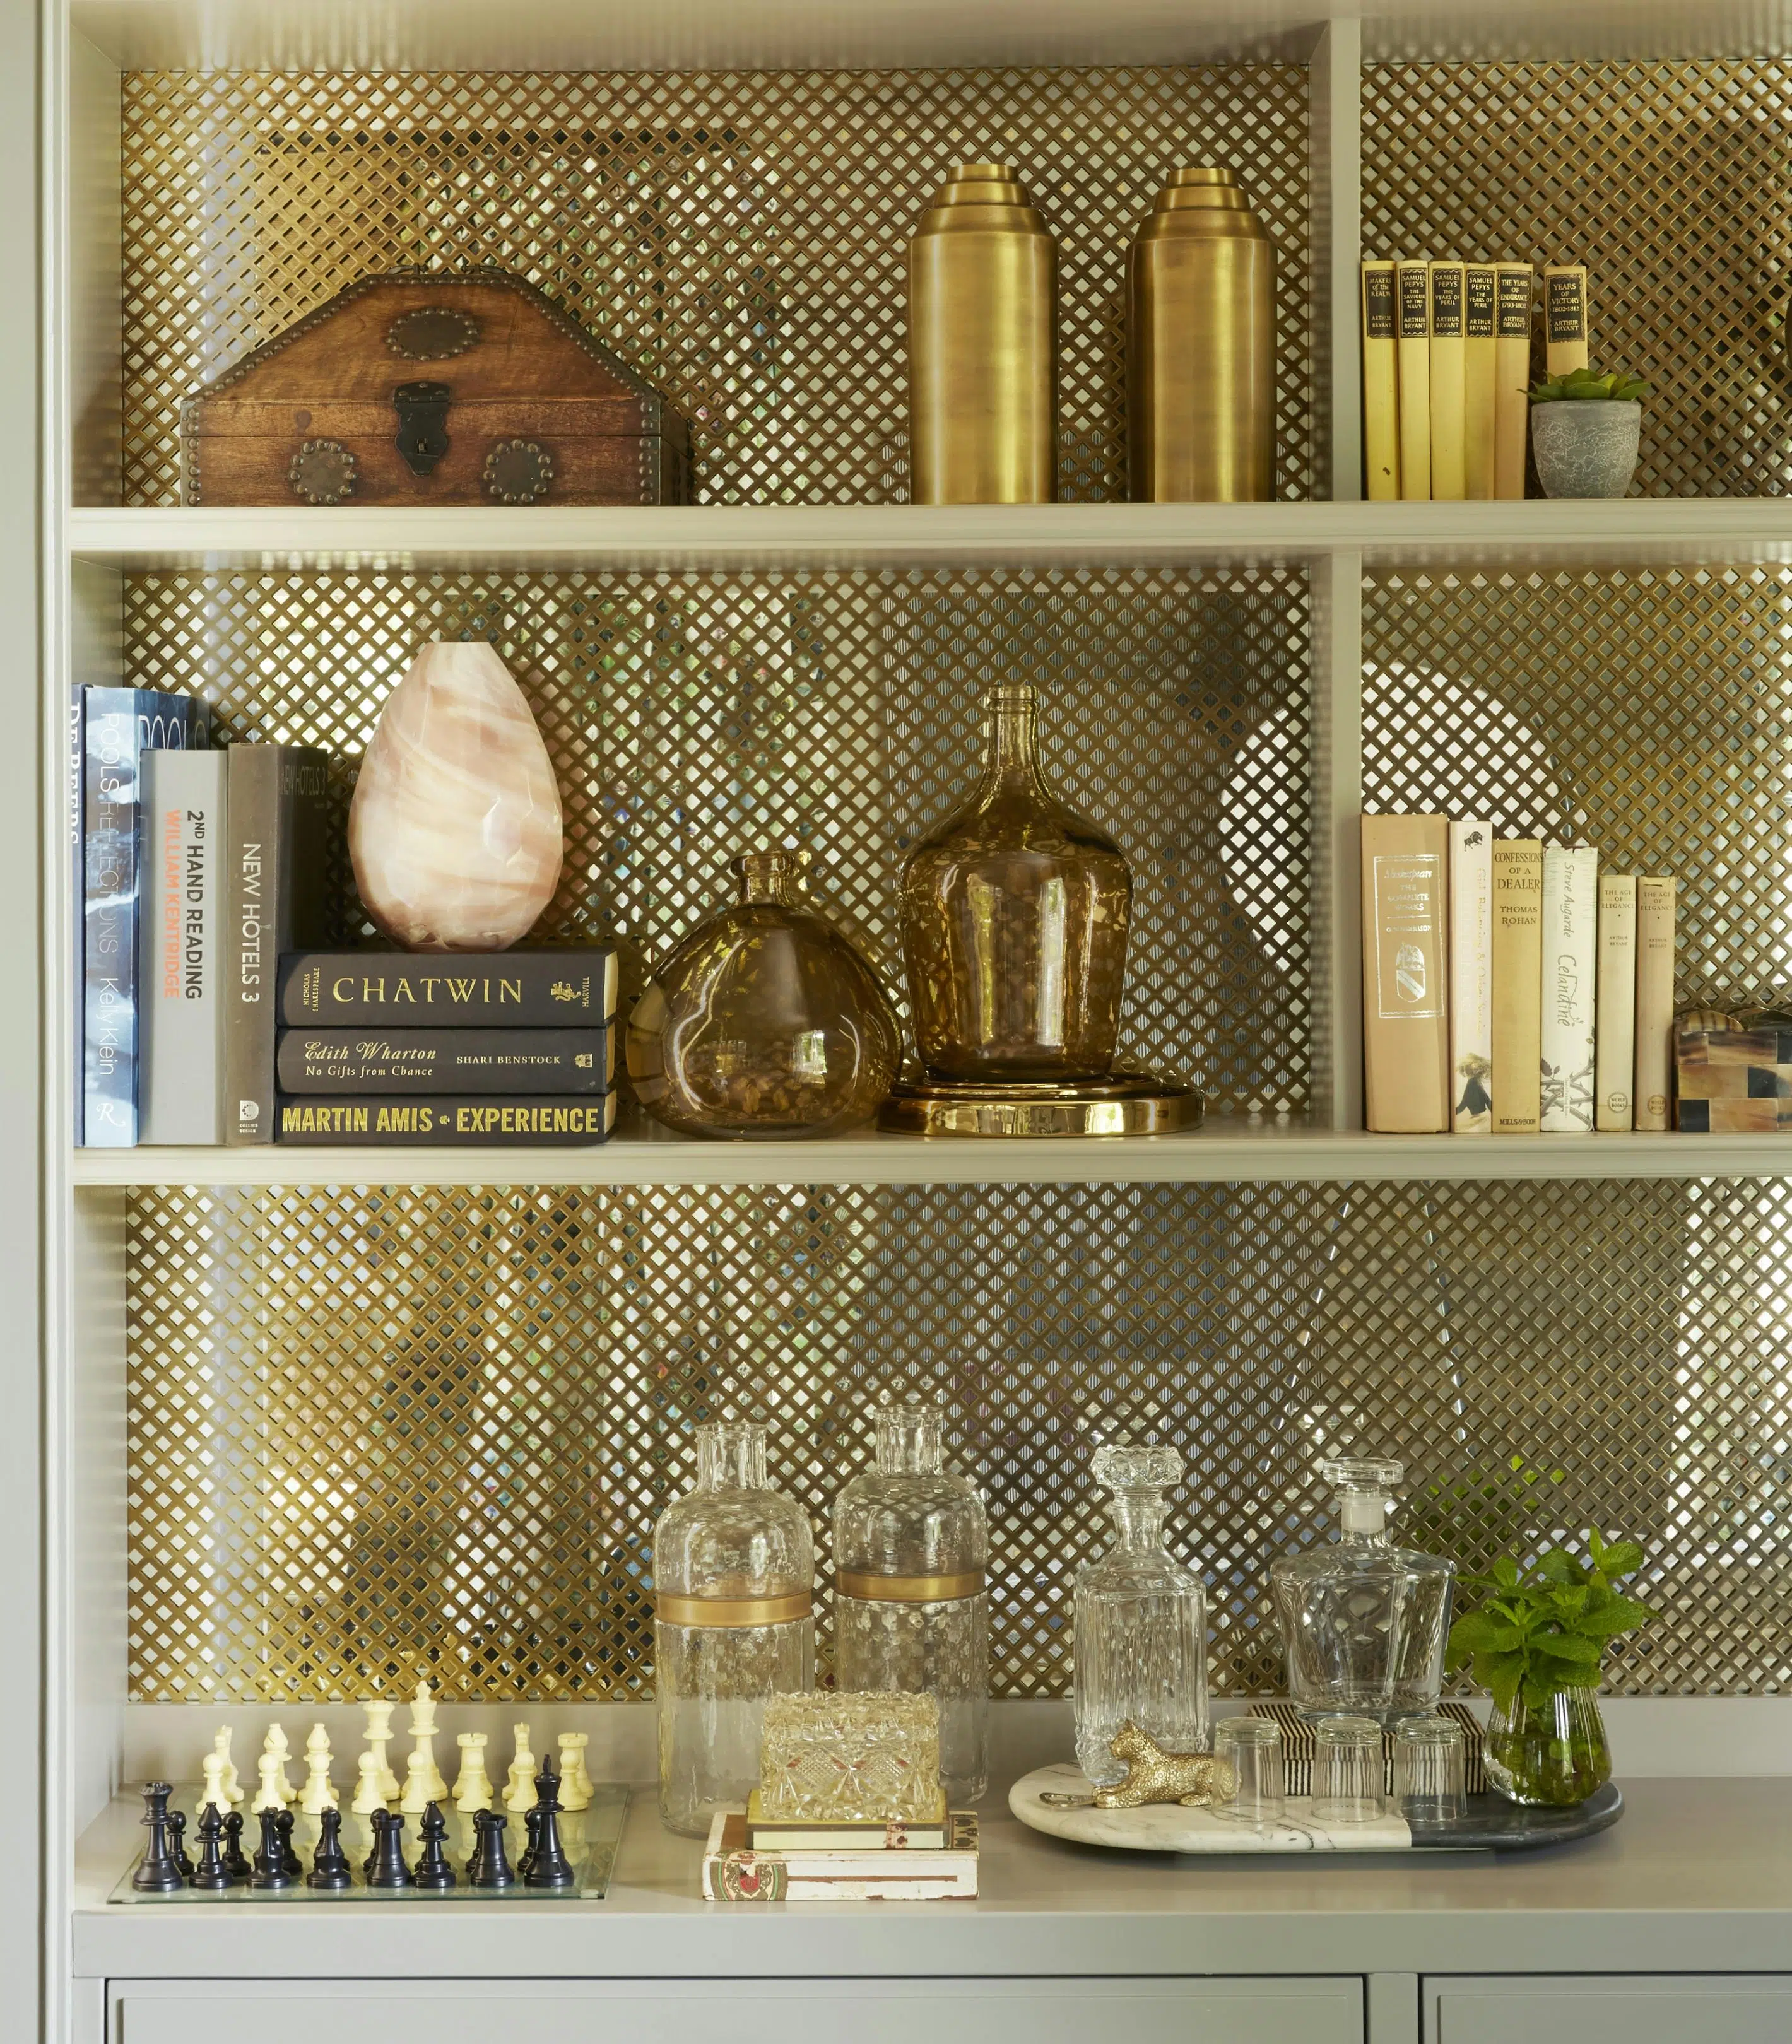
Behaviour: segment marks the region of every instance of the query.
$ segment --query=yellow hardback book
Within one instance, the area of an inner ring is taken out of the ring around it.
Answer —
[[[1429,263],[1430,494],[1433,501],[1459,501],[1466,494],[1465,437],[1464,263],[1445,260]]]
[[[1496,368],[1496,271],[1492,264],[1470,263],[1464,265],[1463,309],[1465,494],[1470,500],[1486,500],[1494,498],[1496,449],[1495,379]]]
[[[1589,366],[1589,328],[1586,269],[1583,264],[1546,265],[1543,272],[1547,374],[1552,378]]]
[[[1636,885],[1636,985],[1633,1125],[1638,1130],[1663,1131],[1669,1127],[1675,1012],[1676,880],[1671,877],[1639,876]]]
[[[1449,1078],[1448,823],[1442,816],[1366,815],[1361,819],[1366,1122],[1371,1132],[1443,1133],[1450,1124]]]
[[[1370,501],[1397,501],[1401,495],[1395,266],[1391,260],[1367,260],[1361,264],[1361,313],[1366,495]]]
[[[1537,1135],[1540,1132],[1540,1085],[1542,843],[1536,840],[1497,839],[1492,846],[1492,1130],[1495,1135]]]
[[[1529,422],[1533,271],[1528,263],[1502,263],[1494,265],[1496,286],[1496,329],[1494,366],[1494,496],[1502,500],[1521,500],[1525,495]]]
[[[1401,498],[1406,501],[1428,501],[1431,498],[1429,263],[1421,259],[1400,261],[1396,267]]]

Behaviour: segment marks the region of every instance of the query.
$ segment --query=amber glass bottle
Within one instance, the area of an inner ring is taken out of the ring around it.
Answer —
[[[959,1082],[1097,1078],[1109,1073],[1115,1051],[1125,962],[1131,884],[1129,863],[1111,837],[1069,809],[1044,784],[1036,757],[1036,692],[1029,686],[993,688],[987,695],[983,778],[967,802],[924,838],[906,862],[902,878],[902,931],[920,1055],[929,1078]]]

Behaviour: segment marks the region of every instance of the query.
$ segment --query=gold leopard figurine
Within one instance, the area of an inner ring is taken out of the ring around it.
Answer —
[[[1131,1720],[1126,1720],[1110,1743],[1109,1752],[1127,1765],[1127,1776],[1121,1784],[1094,1791],[1093,1805],[1100,1808],[1132,1808],[1154,1804],[1174,1803],[1192,1808],[1206,1807],[1232,1792],[1235,1785],[1231,1765],[1208,1754],[1175,1753],[1164,1750]]]

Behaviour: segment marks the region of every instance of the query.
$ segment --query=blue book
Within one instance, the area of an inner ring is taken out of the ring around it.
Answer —
[[[138,1132],[137,1020],[141,756],[145,749],[179,750],[207,743],[210,709],[190,697],[162,692],[119,688],[90,688],[84,690],[83,930],[83,1140],[88,1147],[132,1147]]]

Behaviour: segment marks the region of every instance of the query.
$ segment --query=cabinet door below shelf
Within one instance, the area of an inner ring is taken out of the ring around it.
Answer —
[[[1792,2035],[1792,1977],[1768,1976],[1614,1976],[1575,1977],[1429,1977],[1423,1984],[1424,2044],[1784,2044]]]

